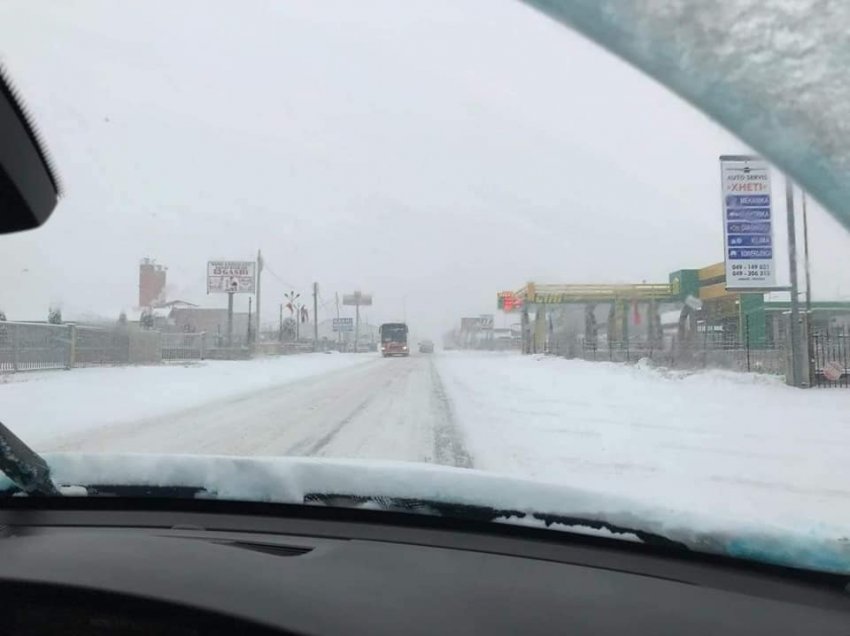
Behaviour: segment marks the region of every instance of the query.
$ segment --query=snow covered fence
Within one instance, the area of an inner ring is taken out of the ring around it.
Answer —
[[[131,333],[126,329],[111,329],[71,324],[9,322],[3,321],[0,325],[0,372],[12,372],[50,369],[107,364],[125,364],[131,362]]]

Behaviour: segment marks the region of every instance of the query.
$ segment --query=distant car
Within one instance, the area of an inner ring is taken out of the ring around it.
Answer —
[[[422,353],[429,353],[429,354],[434,352],[434,343],[428,340],[419,343],[419,352]]]

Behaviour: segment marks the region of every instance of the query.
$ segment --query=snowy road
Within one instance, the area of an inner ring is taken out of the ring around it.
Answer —
[[[44,450],[71,451],[189,453],[236,455],[276,455],[365,458],[431,462],[463,467],[471,464],[452,416],[433,358],[425,356],[389,359],[373,358],[362,364],[232,397],[222,399],[167,415],[93,429],[54,439],[44,446]]]
[[[724,372],[676,373],[647,367],[498,353],[448,352],[386,360],[371,354],[317,354],[237,362],[208,362],[200,365],[90,369],[13,376],[0,383],[0,419],[40,451],[133,452],[244,455],[285,455],[426,462],[477,469],[622,496],[679,511],[705,512],[737,522],[816,530],[845,537],[850,521],[850,390],[796,390],[783,385],[779,378]]]

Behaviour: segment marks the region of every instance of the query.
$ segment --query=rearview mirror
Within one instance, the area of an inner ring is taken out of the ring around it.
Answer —
[[[46,150],[40,142],[30,117],[28,117],[19,96],[10,84],[7,73],[0,66],[0,234],[22,231],[40,226],[49,218],[58,201],[60,190],[58,179],[50,164]]]

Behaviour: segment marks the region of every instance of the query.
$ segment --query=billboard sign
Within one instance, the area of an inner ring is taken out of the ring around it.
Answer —
[[[352,294],[343,294],[343,305],[354,305],[365,306],[372,305],[372,298],[371,294],[365,294],[359,291],[356,291]]]
[[[477,331],[479,328],[479,317],[462,317],[461,320],[461,331],[466,332]]]
[[[492,330],[494,327],[494,316],[491,314],[481,314],[478,319],[478,325],[480,329],[487,330]]]
[[[770,177],[770,168],[767,162],[757,156],[720,156],[721,168],[722,198],[724,233],[724,256],[726,267],[726,288],[738,290],[771,288],[776,285],[775,253],[773,235]]]
[[[256,293],[256,265],[254,261],[223,261],[208,261],[207,268],[207,293]]]
[[[497,308],[505,312],[512,312],[517,310],[521,307],[522,303],[521,299],[512,291],[505,291],[503,292],[499,292],[497,296]]]
[[[332,320],[333,330],[335,332],[353,332],[354,328],[354,323],[353,318],[347,317],[345,318],[335,318]]]

